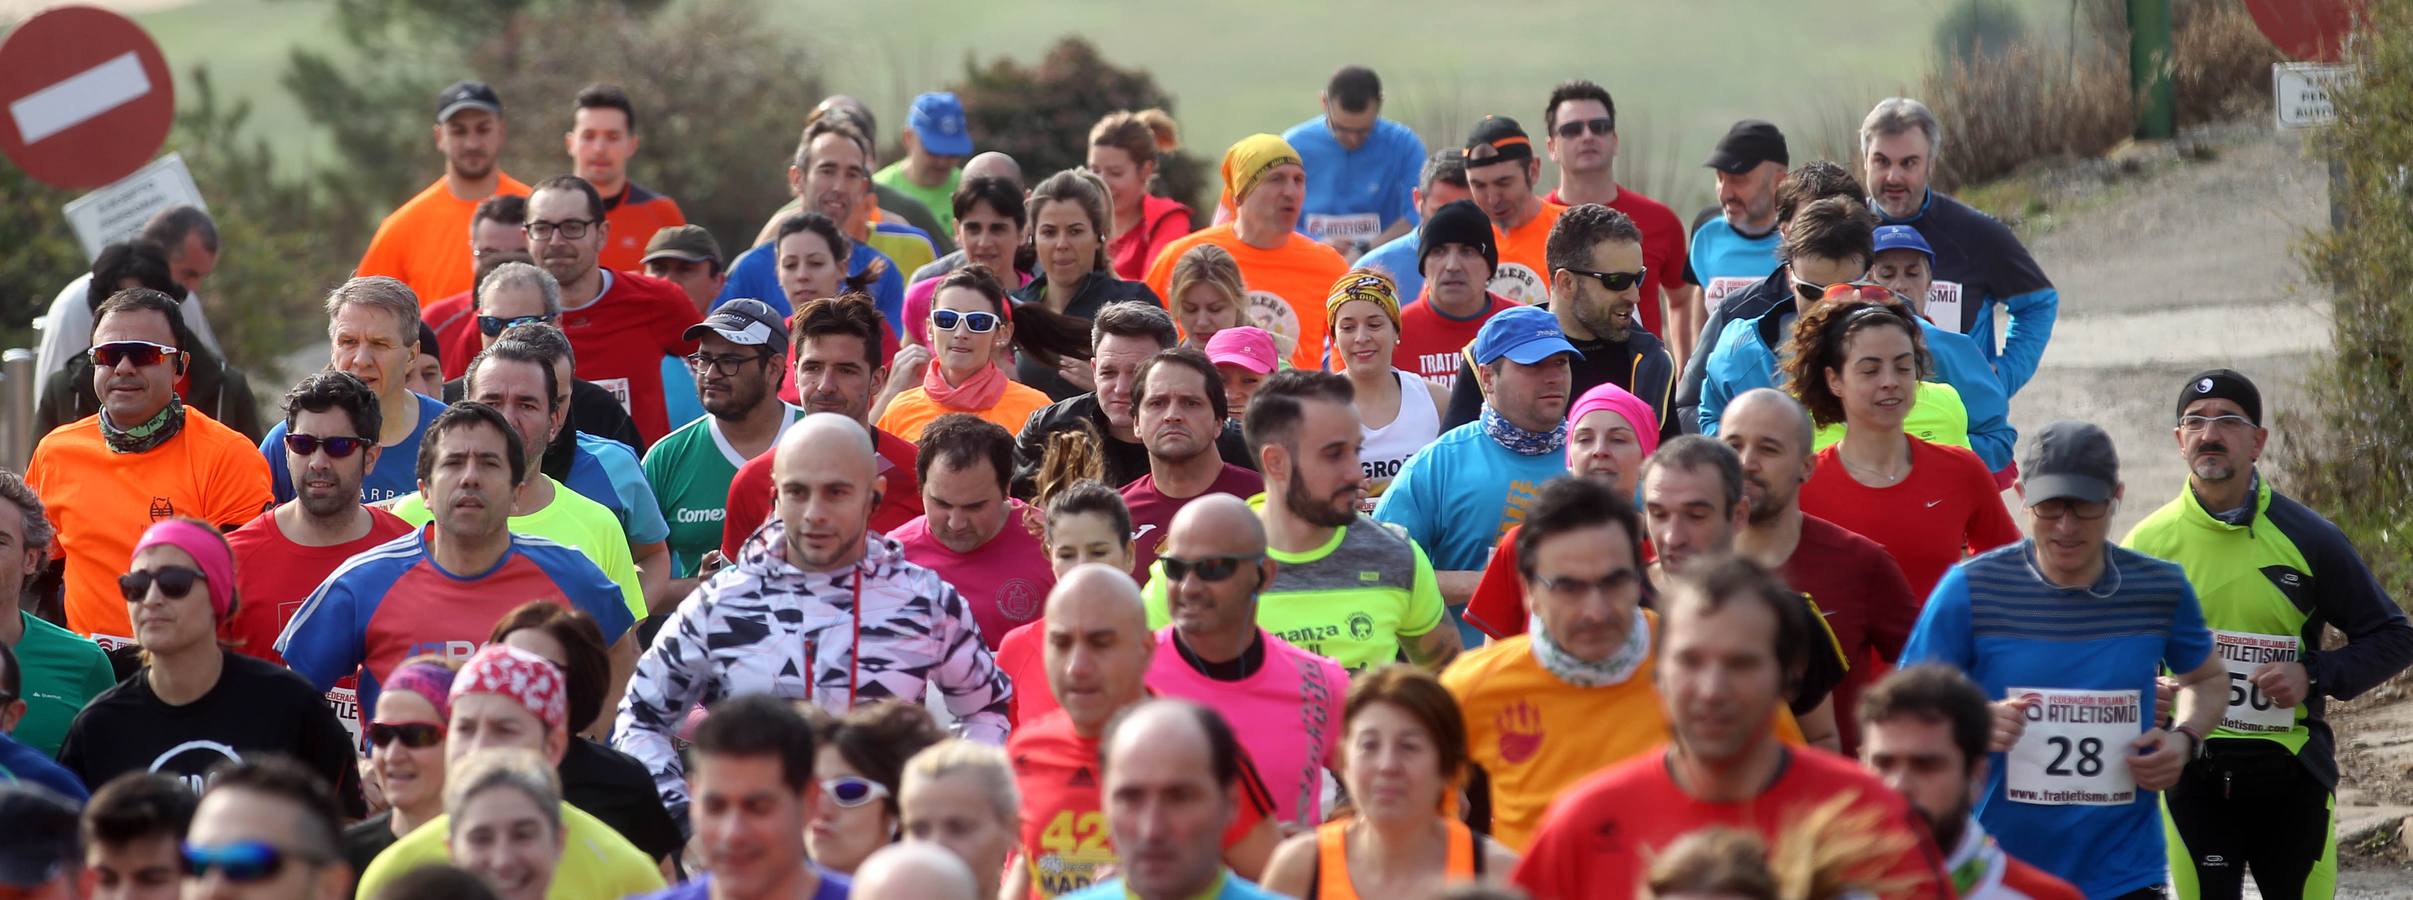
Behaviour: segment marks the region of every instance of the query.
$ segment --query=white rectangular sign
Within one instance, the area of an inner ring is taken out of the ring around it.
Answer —
[[[179,154],[168,153],[125,178],[71,201],[63,210],[89,261],[110,243],[127,240],[136,235],[147,220],[157,212],[183,204],[206,210],[206,206],[190,173]]]
[[[2334,123],[2337,117],[2331,96],[2332,88],[2353,79],[2350,66],[2326,64],[2283,62],[2272,65],[2276,125],[2281,129],[2316,127]]]

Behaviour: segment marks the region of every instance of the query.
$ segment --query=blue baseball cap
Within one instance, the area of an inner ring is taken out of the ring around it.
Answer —
[[[916,97],[910,109],[907,122],[926,151],[937,156],[967,157],[973,154],[974,147],[968,133],[963,106],[957,96],[950,92],[925,92]]]
[[[1883,225],[1874,230],[1874,252],[1879,253],[1891,250],[1905,249],[1918,251],[1928,258],[1929,264],[1933,265],[1934,253],[1931,247],[1914,227],[1907,225]]]
[[[1482,325],[1472,345],[1473,358],[1477,365],[1489,364],[1504,356],[1520,364],[1533,365],[1561,353],[1583,356],[1566,338],[1554,315],[1549,310],[1530,306],[1516,306],[1496,313]]]

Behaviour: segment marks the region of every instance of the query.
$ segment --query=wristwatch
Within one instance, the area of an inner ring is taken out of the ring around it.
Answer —
[[[2193,760],[2205,758],[2208,754],[2205,737],[2190,725],[2184,724],[2178,724],[2171,729],[2172,733],[2184,735],[2191,740],[2193,748],[2188,755],[2188,759]]]

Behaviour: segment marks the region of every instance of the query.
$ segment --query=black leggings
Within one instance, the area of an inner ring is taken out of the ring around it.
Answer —
[[[2213,756],[2189,763],[2178,784],[2164,794],[2175,837],[2171,847],[2175,894],[2180,900],[2232,900],[2243,895],[2243,880],[2249,869],[2262,896],[2271,900],[2331,897],[2335,887],[2334,794],[2281,745],[2261,739],[2224,739],[2212,743]]]

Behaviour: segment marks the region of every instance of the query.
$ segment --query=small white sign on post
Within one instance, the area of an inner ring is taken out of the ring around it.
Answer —
[[[157,212],[179,205],[189,205],[206,210],[206,206],[186,165],[177,153],[169,153],[118,181],[71,201],[62,208],[88,259],[94,259],[105,245],[134,237],[148,219]]]
[[[2330,96],[2333,88],[2353,78],[2350,66],[2315,63],[2283,62],[2273,64],[2272,71],[2276,125],[2281,130],[2327,126],[2338,118]]]

